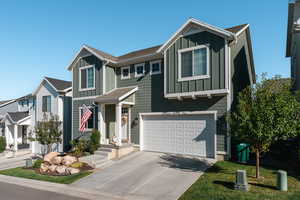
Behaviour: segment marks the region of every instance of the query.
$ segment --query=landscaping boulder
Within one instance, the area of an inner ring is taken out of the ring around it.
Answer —
[[[58,174],[62,175],[66,174],[66,171],[67,167],[63,166],[57,166],[56,171]]]
[[[58,165],[60,165],[62,162],[63,158],[61,156],[57,156],[51,159],[51,164]]]
[[[69,166],[66,170],[67,173],[71,175],[76,174],[80,172],[80,170],[75,168],[70,167]]]
[[[49,169],[49,165],[45,164],[47,163],[42,163],[40,169],[41,172],[44,173],[48,171]]]
[[[57,167],[59,166],[56,165],[53,165],[49,166],[50,173],[51,172],[55,172]]]
[[[44,161],[47,162],[51,163],[51,161],[53,158],[58,156],[60,154],[57,152],[52,152],[48,153],[48,154],[44,156]]]
[[[63,165],[68,166],[69,166],[74,163],[78,161],[76,157],[67,155],[68,156],[64,156],[62,162]]]

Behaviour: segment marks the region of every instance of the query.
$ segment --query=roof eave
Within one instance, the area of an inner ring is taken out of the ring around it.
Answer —
[[[181,31],[183,31],[185,27],[192,23],[193,23],[207,29],[211,30],[220,34],[224,36],[226,39],[233,40],[237,37],[236,36],[235,34],[228,31],[220,28],[203,22],[195,19],[194,18],[190,18],[187,22],[182,25],[168,40],[155,52],[159,53],[163,52],[169,45],[170,44],[171,44],[174,39],[180,35]]]

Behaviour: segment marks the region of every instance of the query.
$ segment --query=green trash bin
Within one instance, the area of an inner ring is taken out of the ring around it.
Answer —
[[[247,163],[249,160],[250,149],[250,145],[245,143],[241,143],[237,145],[237,152],[238,162],[243,163]]]

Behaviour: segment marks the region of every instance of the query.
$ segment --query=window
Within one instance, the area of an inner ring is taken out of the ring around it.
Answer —
[[[209,48],[206,46],[201,45],[203,46],[198,46],[186,49],[183,49],[178,51],[179,59],[179,81],[191,80],[209,78]]]
[[[51,96],[43,96],[42,99],[42,112],[51,112]]]
[[[89,65],[91,66],[85,66],[87,67],[80,68],[80,90],[90,90],[95,89],[95,66],[93,65]]]
[[[121,68],[121,79],[129,79],[130,77],[130,67],[125,67]]]
[[[151,75],[160,74],[161,72],[161,62],[159,59],[158,61],[154,61],[150,62],[150,73]]]
[[[145,72],[145,68],[144,63],[140,63],[142,64],[136,64],[135,67],[135,77],[139,77],[144,76]]]
[[[94,109],[90,107],[89,108],[92,112],[92,114],[87,123],[86,131],[90,131],[90,130],[94,129]],[[83,115],[83,110],[80,106],[79,111],[80,111],[79,126],[80,128],[82,113]]]

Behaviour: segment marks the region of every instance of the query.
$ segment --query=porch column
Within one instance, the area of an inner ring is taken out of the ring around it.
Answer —
[[[128,138],[129,136],[128,140],[130,144],[131,142],[131,105],[128,109]]]
[[[101,136],[101,140],[100,143],[103,144],[109,144],[106,142],[106,138],[105,123],[105,105],[103,104],[99,104],[98,107],[99,108],[98,111],[98,128],[100,132]]]
[[[122,145],[121,130],[122,132],[121,118],[122,104],[118,103],[117,105],[116,103],[116,118],[115,133],[118,140],[117,144],[119,145],[117,146],[121,146]]]
[[[6,145],[6,149],[9,149],[9,143],[10,141],[9,142],[10,137],[9,133],[10,135],[9,129],[7,124],[5,124],[5,131]]]
[[[18,136],[18,125],[14,125],[14,150],[17,151],[18,151],[18,140],[17,142]]]

